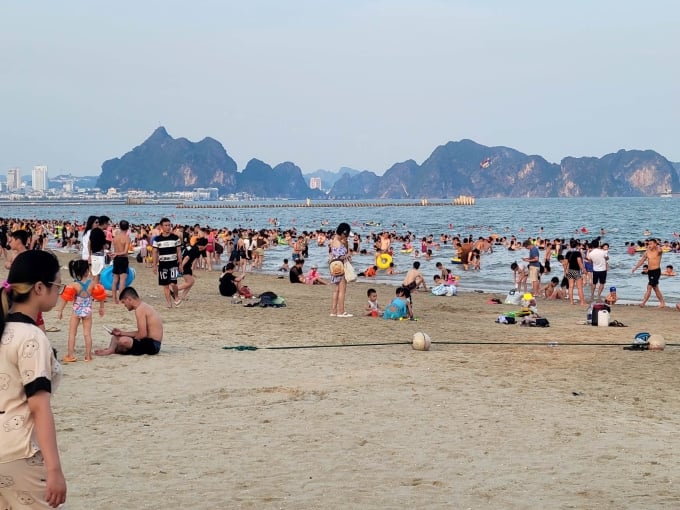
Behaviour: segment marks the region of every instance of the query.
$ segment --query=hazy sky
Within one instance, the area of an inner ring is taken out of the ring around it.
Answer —
[[[75,0],[60,2],[3,2],[0,8],[0,174],[17,165],[26,176],[35,164],[49,164],[51,177],[64,171],[79,175],[99,175],[103,161],[120,156],[141,143],[161,124],[172,136],[197,141],[207,136],[220,140],[241,171],[249,159],[258,158],[272,165],[292,160],[306,173],[321,168],[335,170],[343,165],[382,173],[394,163],[412,158],[421,163],[439,145],[466,137],[486,145],[504,145],[557,162],[564,156],[599,156],[622,149],[654,149],[673,161],[680,161],[678,126],[680,122],[680,2],[673,0],[574,0],[567,2],[516,0],[314,0],[114,1]]]

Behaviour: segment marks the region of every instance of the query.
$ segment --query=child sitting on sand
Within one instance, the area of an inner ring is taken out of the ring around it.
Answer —
[[[452,296],[457,295],[457,289],[455,285],[451,285],[445,282],[440,275],[434,275],[433,279],[434,281],[434,285],[431,289],[431,294],[438,296]]]
[[[398,287],[396,290],[396,296],[386,308],[383,315],[383,318],[388,319],[393,319],[397,320],[403,318],[413,319],[412,306],[410,300],[410,292],[404,287]]]
[[[615,304],[617,300],[617,292],[616,287],[610,287],[610,293],[606,296],[605,301],[605,303],[611,306]]]
[[[318,272],[318,266],[315,264],[313,264],[310,269],[310,270],[305,277],[305,283],[309,285],[326,285],[329,283],[321,277]]]
[[[564,289],[560,285],[560,281],[558,277],[552,277],[550,282],[544,286],[541,290],[541,295],[546,299],[553,299],[551,300],[560,299],[558,300],[564,299],[565,295]]]
[[[381,313],[381,309],[378,303],[378,295],[376,290],[370,287],[367,291],[368,302],[364,309],[365,313],[365,316],[372,316],[377,317]]]

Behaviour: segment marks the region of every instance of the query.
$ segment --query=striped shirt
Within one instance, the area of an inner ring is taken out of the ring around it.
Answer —
[[[152,246],[158,250],[158,262],[178,262],[177,247],[182,245],[178,236],[172,233],[167,236],[159,235],[154,238]]]

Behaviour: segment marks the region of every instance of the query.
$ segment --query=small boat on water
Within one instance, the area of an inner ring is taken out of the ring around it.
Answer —
[[[664,191],[666,192],[661,193],[660,197],[663,198],[672,198],[673,194],[671,189],[669,188],[668,188]]]

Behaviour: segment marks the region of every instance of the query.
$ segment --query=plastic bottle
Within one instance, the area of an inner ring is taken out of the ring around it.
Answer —
[[[592,321],[593,307],[591,303],[587,311],[587,316],[586,323],[590,325],[592,324]]]
[[[557,345],[559,345],[557,341],[550,341],[552,342],[548,342],[547,346],[550,348],[554,348],[559,346]]]

